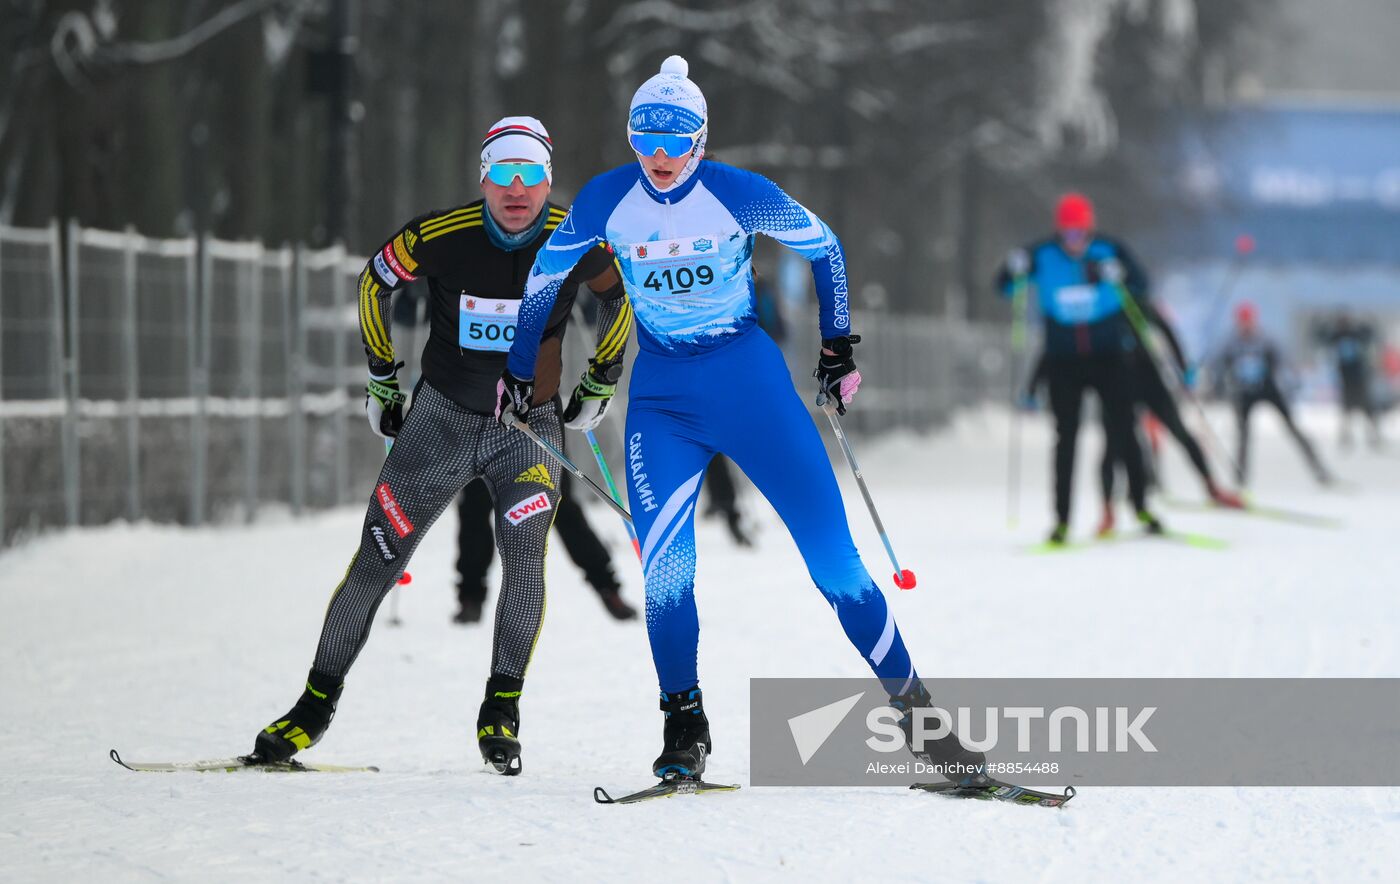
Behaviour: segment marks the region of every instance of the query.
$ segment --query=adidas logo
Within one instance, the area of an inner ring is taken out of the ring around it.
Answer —
[[[533,483],[542,485],[549,489],[554,490],[555,486],[551,479],[547,470],[542,464],[537,464],[518,475],[515,479],[515,483]]]

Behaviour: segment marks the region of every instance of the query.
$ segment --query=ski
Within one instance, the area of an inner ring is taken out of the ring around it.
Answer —
[[[1126,535],[1115,534],[1097,537],[1087,541],[1076,541],[1068,540],[1062,543],[1046,541],[1032,545],[1026,548],[1027,553],[1035,555],[1050,555],[1080,551],[1111,544],[1132,541],[1168,541],[1199,549],[1219,551],[1229,549],[1229,542],[1223,539],[1200,533],[1167,529],[1157,534],[1137,533]]]
[[[1025,552],[1034,555],[1053,555],[1079,551],[1090,548],[1094,545],[1088,542],[1067,540],[1059,543],[1045,541],[1025,547]]]
[[[379,768],[374,766],[348,766],[300,762],[294,759],[284,762],[268,762],[256,757],[247,755],[220,759],[173,762],[131,762],[123,760],[115,748],[108,753],[112,761],[129,770],[141,772],[226,772],[251,771],[297,773],[306,772],[335,773],[379,772]]]
[[[667,798],[679,795],[700,795],[735,791],[741,788],[738,784],[719,784],[688,777],[676,777],[662,780],[655,785],[637,792],[615,798],[601,787],[594,787],[594,800],[600,804],[629,804],[657,798]]]
[[[916,783],[910,786],[910,790],[920,790],[956,798],[968,798],[982,800],[993,800],[1017,804],[1051,807],[1059,807],[1069,802],[1077,793],[1071,785],[1061,794],[1040,791],[989,779],[985,784],[961,786],[950,782],[930,783]]]
[[[1208,535],[1195,532],[1187,532],[1168,529],[1157,535],[1142,535],[1147,539],[1157,538],[1182,544],[1193,548],[1219,551],[1228,549],[1230,544],[1226,540]]]
[[[1343,527],[1343,521],[1337,518],[1279,507],[1263,506],[1249,502],[1241,509],[1174,499],[1165,499],[1165,503],[1173,509],[1242,514],[1287,523],[1312,527],[1338,529]]]
[[[511,753],[504,749],[493,749],[484,759],[485,763],[491,767],[495,772],[505,776],[518,776],[522,771],[522,764],[519,752]]]

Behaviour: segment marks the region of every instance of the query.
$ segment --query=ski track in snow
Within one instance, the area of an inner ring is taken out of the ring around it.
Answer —
[[[489,628],[454,626],[454,515],[431,533],[410,566],[415,581],[401,595],[402,628],[379,623],[350,677],[334,727],[308,759],[383,767],[368,775],[132,774],[107,760],[114,745],[130,760],[196,759],[247,752],[257,729],[290,706],[303,684],[327,599],[354,545],[363,511],[346,509],[298,520],[274,516],[255,525],[194,530],[127,524],[51,535],[0,556],[0,753],[0,880],[13,881],[467,880],[491,876],[507,880],[844,880],[894,876],[909,880],[1386,880],[1400,861],[1400,789],[1087,788],[1063,811],[948,800],[896,790],[746,788],[741,793],[607,808],[592,803],[593,785],[618,793],[648,785],[661,727],[644,627],[611,622],[555,543],[546,621],[523,701],[524,775],[508,779],[484,772],[472,734],[490,654]],[[1043,416],[1027,419],[1020,528],[1005,527],[1005,416],[989,411],[964,415],[948,433],[856,444],[898,552],[920,581],[913,593],[894,590],[878,539],[836,453],[852,525],[924,676],[1399,676],[1396,514],[1400,496],[1400,458],[1334,451],[1331,412],[1308,412],[1307,425],[1340,474],[1366,486],[1349,494],[1317,491],[1271,416],[1258,419],[1255,488],[1262,502],[1345,517],[1344,530],[1318,530],[1228,514],[1162,510],[1172,526],[1229,538],[1227,553],[1140,541],[1050,557],[1025,554],[1048,528],[1048,435]],[[814,589],[775,516],[750,489],[744,503],[758,524],[760,553],[735,550],[716,521],[700,525],[701,670],[717,748],[709,778],[747,784],[749,676],[865,676],[866,670]],[[1087,535],[1095,521],[1097,433],[1081,440],[1076,532]],[[598,506],[589,515],[611,544],[629,599],[640,601],[640,580],[620,525]],[[1175,449],[1166,463],[1167,484],[1182,498],[1200,493]],[[985,640],[991,632],[1055,642],[1052,649]]]

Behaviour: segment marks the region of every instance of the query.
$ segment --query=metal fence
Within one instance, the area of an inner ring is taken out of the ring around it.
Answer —
[[[252,518],[271,505],[297,513],[361,500],[383,457],[382,444],[366,428],[362,411],[364,370],[355,299],[355,279],[364,262],[338,247],[320,251],[209,239],[155,240],[138,234],[54,226],[42,229],[0,229],[0,546],[46,528],[100,524],[120,519],[192,524]],[[929,428],[946,419],[960,406],[1007,390],[1004,331],[929,318],[866,313],[861,316],[862,405],[847,418],[853,433]],[[812,333],[788,345],[798,391],[814,391]],[[396,346],[413,380],[424,332],[415,322],[394,327]],[[577,331],[567,337],[565,372],[577,371],[589,354],[592,335]],[[613,458],[621,457],[623,401],[601,432]]]

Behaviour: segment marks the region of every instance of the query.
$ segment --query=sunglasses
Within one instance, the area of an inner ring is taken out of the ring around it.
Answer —
[[[649,157],[654,155],[658,149],[662,151],[669,157],[678,158],[686,156],[692,153],[703,130],[688,134],[681,134],[650,132],[639,132],[629,128],[628,133],[630,146],[639,154]]]
[[[507,187],[511,185],[515,178],[519,177],[524,187],[531,187],[537,185],[546,180],[548,176],[545,164],[539,163],[493,163],[487,167],[485,177],[498,186]]]

